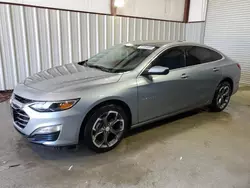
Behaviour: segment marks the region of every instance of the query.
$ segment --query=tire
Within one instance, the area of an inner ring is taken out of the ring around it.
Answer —
[[[117,146],[121,141],[126,133],[128,128],[128,118],[126,114],[123,109],[119,106],[111,104],[109,104],[101,107],[94,111],[94,112],[91,116],[87,121],[84,131],[84,141],[87,147],[92,150],[98,153],[106,152],[111,150]]]
[[[217,88],[211,105],[210,106],[211,111],[216,112],[220,112],[224,110],[227,107],[230,100],[231,95],[232,91],[232,88],[229,82],[225,81],[224,81],[220,83]]]

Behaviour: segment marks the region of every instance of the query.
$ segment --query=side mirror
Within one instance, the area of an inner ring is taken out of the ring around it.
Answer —
[[[149,70],[145,70],[142,75],[167,75],[169,72],[169,68],[161,66],[155,66],[151,67]]]

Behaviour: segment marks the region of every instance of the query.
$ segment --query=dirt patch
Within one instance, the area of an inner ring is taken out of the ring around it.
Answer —
[[[10,98],[13,91],[12,90],[9,90],[5,91],[0,91],[0,103],[5,101],[9,99]]]
[[[243,84],[245,85],[240,85],[240,86],[239,90],[242,91],[250,91],[250,86],[248,85]]]

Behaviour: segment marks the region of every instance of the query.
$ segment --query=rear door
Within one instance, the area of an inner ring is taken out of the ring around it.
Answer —
[[[218,65],[218,60],[222,59],[222,56],[216,52],[212,50],[203,47],[195,46],[185,46],[185,50],[187,73],[189,75],[189,79],[190,89],[193,92],[188,94],[192,95],[187,97],[191,97],[195,96],[196,98],[195,102],[193,105],[194,107],[206,104],[212,100],[215,90],[222,78],[222,73],[220,68]]]

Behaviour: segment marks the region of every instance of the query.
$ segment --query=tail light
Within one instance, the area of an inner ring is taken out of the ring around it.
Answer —
[[[239,63],[237,63],[237,67],[241,70],[241,67]]]

